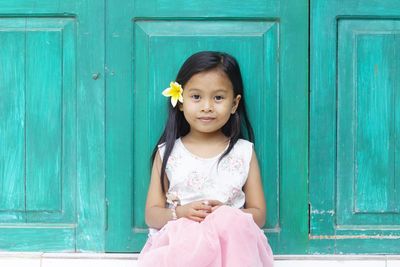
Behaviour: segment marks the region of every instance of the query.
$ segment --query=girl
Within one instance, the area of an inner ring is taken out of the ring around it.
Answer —
[[[253,131],[246,112],[243,93],[243,82],[237,61],[231,56],[225,53],[205,51],[194,54],[185,61],[177,75],[176,82],[172,82],[163,94],[171,97],[168,120],[165,129],[154,150],[152,157],[153,165],[146,205],[145,218],[150,230],[149,238],[139,256],[138,266],[202,267],[239,266],[244,267],[273,266],[273,256],[264,233],[260,229],[265,223],[266,208],[257,159],[253,147]],[[244,140],[244,129],[250,141]]]

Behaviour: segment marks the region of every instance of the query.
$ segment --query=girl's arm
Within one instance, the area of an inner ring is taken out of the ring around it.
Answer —
[[[173,219],[171,210],[166,207],[166,197],[162,190],[161,180],[160,182],[161,158],[157,151],[153,164],[150,183],[148,191],[146,203],[145,218],[146,223],[149,227],[159,229],[163,227],[168,221]]]
[[[250,162],[250,166],[249,173],[247,180],[243,188],[245,195],[245,205],[243,211],[252,214],[254,221],[261,229],[265,224],[266,210],[266,206],[264,194],[261,180],[259,167],[257,158],[254,150],[253,149],[252,157]]]

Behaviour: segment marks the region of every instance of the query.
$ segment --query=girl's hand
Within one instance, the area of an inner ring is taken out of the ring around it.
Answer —
[[[207,203],[207,201],[195,201],[185,205],[179,206],[176,209],[177,217],[180,218],[184,217],[192,220],[198,222],[202,222],[205,218],[205,217],[211,213],[212,206]]]
[[[208,203],[211,207],[211,212],[213,212],[221,206],[225,204],[220,201],[216,200],[209,200],[207,201]]]

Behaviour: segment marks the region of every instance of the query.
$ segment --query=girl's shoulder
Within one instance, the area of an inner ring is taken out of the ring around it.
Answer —
[[[242,144],[243,145],[251,146],[255,145],[251,142],[245,139],[239,138],[237,142],[238,143]]]
[[[158,148],[161,148],[166,146],[166,142],[164,142],[162,143],[157,145]],[[180,138],[178,138],[176,139],[174,144],[177,144],[178,143]]]
[[[243,139],[239,138],[241,139],[238,139],[234,146],[235,149],[239,149],[242,150],[242,149],[249,150],[253,150],[254,144],[251,142],[247,140]]]
[[[158,149],[160,149],[164,147],[166,143],[164,142],[162,143],[157,145]]]
[[[162,143],[158,145],[157,144],[159,154],[160,154],[161,159],[163,159],[164,152],[166,148],[166,142],[164,142]],[[176,138],[174,145],[172,153],[174,152],[174,149],[179,141],[179,137],[177,140]]]
[[[162,160],[163,158],[164,152],[166,143],[164,143],[166,142],[162,143],[158,145],[157,144],[158,150],[158,152]]]
[[[235,157],[244,159],[246,161],[250,162],[253,152],[253,150],[254,144],[251,142],[247,140],[243,139],[238,139],[234,146],[233,147],[232,151],[229,154]]]

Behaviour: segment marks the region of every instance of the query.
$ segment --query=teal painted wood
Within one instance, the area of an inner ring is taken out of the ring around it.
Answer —
[[[26,185],[26,221],[30,223],[70,223],[75,222],[76,210],[76,134],[77,129],[76,122],[76,76],[75,72],[76,62],[76,49],[74,43],[74,35],[76,31],[75,21],[69,17],[62,20],[58,19],[31,19],[26,21],[26,26],[35,29],[51,28],[51,31],[33,31],[26,34],[27,55],[32,54],[26,65],[26,76],[32,81],[27,83],[26,91],[34,100],[30,103],[26,100],[26,136],[27,140],[26,149],[27,166]],[[50,34],[57,35],[55,44],[45,37]],[[35,35],[34,42],[30,42],[29,37],[30,33]],[[35,150],[29,151],[30,140]],[[29,168],[30,161],[36,164]],[[49,207],[40,203],[51,203]],[[58,148],[51,151],[51,147]],[[46,66],[43,62],[49,62]],[[51,169],[53,173],[48,174]]]
[[[337,27],[334,15],[327,17],[331,8],[327,1],[311,1],[310,12],[310,148],[309,183],[310,205],[310,226],[311,240],[313,235],[326,235],[330,236],[334,235],[335,193],[334,171],[335,153],[334,139],[335,119],[335,109],[336,107],[334,90],[335,88],[335,58],[336,34],[333,30],[329,30]],[[324,240],[323,238],[324,244],[320,245],[326,253],[334,253],[334,243],[332,239]],[[310,246],[313,248],[314,244]]]
[[[282,228],[279,243],[278,253],[287,254],[302,254],[307,252],[308,238],[308,218],[304,216],[307,212],[308,186],[308,101],[308,38],[303,38],[308,35],[308,1],[295,1],[285,0],[280,3],[281,10],[279,14],[282,25],[280,29],[280,70],[279,75],[280,79],[280,106],[281,120],[279,124],[279,142],[281,163],[279,167],[281,180],[280,193],[280,220]]]
[[[398,103],[399,63],[399,41],[398,37],[399,25],[397,19],[400,15],[399,1],[366,1],[361,4],[357,1],[311,1],[311,83],[310,126],[310,197],[311,211],[310,228],[310,252],[327,253],[399,253],[400,242],[398,182],[398,165],[395,160],[398,129],[396,116],[399,112]]]
[[[0,95],[1,111],[0,136],[7,144],[0,149],[0,250],[31,251],[104,251],[105,204],[104,145],[104,85],[101,78],[94,81],[92,74],[99,72],[102,78],[104,63],[104,46],[101,42],[104,36],[103,16],[92,17],[92,12],[104,11],[104,2],[79,1],[72,3],[55,3],[51,1],[15,1],[11,3],[0,3],[0,12],[4,15],[0,20],[0,36],[2,47],[0,60],[4,62],[0,68]]]
[[[103,14],[105,6],[102,2],[94,3],[83,1],[68,3],[39,2],[30,0],[1,3],[1,14],[23,17],[27,14],[34,16],[51,16],[65,20],[65,16],[70,16],[77,28],[73,38],[63,38],[63,52],[73,50],[75,46],[79,56],[76,73],[68,70],[75,68],[63,67],[62,96],[63,124],[62,130],[65,137],[76,135],[76,139],[66,138],[61,139],[63,151],[61,166],[48,164],[54,157],[44,161],[53,172],[62,172],[65,177],[77,177],[50,185],[45,183],[49,178],[44,174],[31,181],[37,190],[50,189],[51,195],[47,196],[43,191],[29,203],[36,211],[27,217],[15,217],[17,221],[28,221],[34,224],[26,225],[12,224],[13,213],[8,210],[1,227],[7,234],[1,235],[8,240],[2,243],[6,249],[23,250],[83,250],[102,251],[104,247],[104,235],[106,206],[104,201],[105,187],[105,166],[104,141],[107,141],[107,159],[111,159],[107,169],[110,173],[107,190],[110,200],[110,216],[117,215],[110,221],[107,241],[114,250],[139,250],[146,236],[138,234],[134,236],[126,234],[133,230],[139,232],[143,229],[137,226],[143,216],[143,211],[137,211],[134,224],[131,218],[132,213],[123,213],[131,209],[129,184],[133,183],[129,164],[132,148],[129,139],[133,134],[130,122],[133,103],[130,99],[129,88],[111,92],[113,86],[129,85],[129,56],[122,60],[126,65],[117,66],[123,56],[117,57],[116,62],[110,59],[122,50],[109,50],[109,61],[127,77],[114,80],[109,79],[110,85],[107,96],[117,97],[107,102],[115,113],[106,113],[107,122],[120,122],[122,126],[109,131],[110,139],[105,140],[104,125],[105,108],[103,74],[104,29],[102,16],[90,17],[91,13]],[[258,150],[259,156],[266,167],[262,167],[269,208],[269,238],[278,251],[295,253],[304,252],[306,236],[306,182],[307,144],[305,132],[307,103],[306,92],[307,41],[304,34],[307,30],[307,2],[297,2],[296,6],[288,2],[257,2],[244,7],[236,1],[222,1],[210,3],[207,15],[211,21],[220,20],[240,20],[244,24],[271,23],[267,32],[254,32],[265,36],[243,36],[242,45],[234,49],[236,41],[234,37],[225,46],[218,44],[218,36],[210,36],[208,47],[229,51],[237,56],[249,72],[257,67],[257,61],[247,61],[247,56],[238,52],[261,47],[261,40],[265,41],[268,56],[262,61],[264,65],[282,62],[266,72],[265,81],[246,76],[246,83],[274,88],[266,91],[264,96],[271,104],[266,110],[269,115],[256,131],[261,132],[263,125],[271,126],[272,131],[263,134],[256,145],[270,147]],[[157,3],[162,9],[154,11],[154,2],[131,13],[129,8],[123,13],[119,10],[109,14],[119,13],[127,15],[121,24],[113,22],[107,25],[121,25],[121,33],[128,33],[119,47],[129,51],[137,44],[130,41],[133,36],[131,19],[147,16],[155,20],[170,17],[177,6]],[[67,194],[66,205],[60,217],[43,209],[55,209],[60,205],[49,201],[58,191],[76,187],[76,194]],[[203,19],[204,10],[193,1],[178,5],[190,11],[176,20],[186,19],[191,20]],[[135,196],[139,198],[145,194],[146,180],[135,181]],[[75,237],[71,230],[64,234],[55,235],[52,231],[55,225],[56,229],[77,227]],[[65,66],[74,66],[75,56],[68,54],[63,60]],[[109,30],[109,43],[115,45],[118,35]],[[260,111],[261,101],[255,104],[251,117],[258,115],[254,110]],[[20,246],[13,246],[14,239],[26,237]],[[115,186],[119,174],[123,174],[119,188]],[[128,201],[127,208],[120,208],[125,196]],[[116,73],[106,66],[107,74],[111,77]],[[285,166],[293,171],[279,171],[279,166]],[[294,213],[291,208],[294,203],[300,206]],[[157,70],[151,60],[147,68]],[[143,202],[135,201],[133,205],[143,207]],[[160,46],[156,39],[149,46]],[[194,51],[208,46],[190,47]],[[15,183],[9,179],[3,179],[5,184]],[[292,77],[286,80],[279,80],[279,76]],[[126,107],[115,100],[125,100]],[[114,224],[122,219],[126,221],[120,225]],[[24,25],[24,19],[17,19],[19,24]],[[10,81],[15,83],[15,76],[10,75]],[[20,226],[29,227],[25,233]],[[52,147],[57,152],[59,143]],[[294,106],[299,108],[291,115]],[[221,6],[225,7],[225,12],[220,12]],[[2,202],[9,206],[9,199]],[[38,18],[39,24],[46,18]],[[76,86],[77,90],[65,90]],[[273,168],[269,167],[270,162],[274,162]],[[38,84],[36,92],[42,90]],[[77,121],[72,120],[75,112]],[[57,25],[57,18],[51,22]],[[64,24],[63,31],[69,26]],[[123,119],[117,119],[122,113]],[[108,129],[114,129],[112,123]],[[128,162],[119,161],[126,158]],[[119,141],[127,137],[125,142]],[[47,241],[52,235],[54,239]],[[170,52],[167,48],[163,53]],[[43,222],[55,223],[50,225]]]
[[[133,107],[133,63],[133,53],[132,32],[133,24],[131,20],[133,11],[133,1],[114,0],[106,2],[107,9],[106,22],[106,78],[106,161],[106,192],[108,207],[108,221],[106,235],[106,251],[112,252],[133,251],[134,243],[132,239],[133,217]]]
[[[0,153],[0,173],[1,177],[0,198],[0,211],[8,210],[9,211],[7,220],[11,222],[22,220],[21,213],[25,208],[24,183],[24,165],[23,158],[25,153],[23,144],[24,134],[24,98],[25,78],[24,74],[25,57],[20,51],[24,49],[24,32],[0,32],[0,42],[3,46],[0,50],[0,99],[1,103],[0,108],[0,142],[1,146]],[[3,177],[9,177],[5,180]]]
[[[160,117],[160,112],[165,115],[168,101],[160,96],[160,88],[174,78],[182,62],[190,55],[199,50],[220,50],[229,52],[237,58],[245,76],[244,81],[248,89],[245,93],[248,100],[250,98],[249,113],[253,120],[263,122],[254,124],[256,136],[260,139],[256,144],[257,150],[260,156],[261,168],[269,171],[268,175],[264,173],[263,177],[271,177],[264,181],[268,210],[267,223],[265,231],[273,233],[279,232],[278,195],[278,175],[277,127],[279,116],[277,112],[278,103],[277,64],[277,25],[273,22],[220,22],[211,21],[205,22],[189,21],[165,22],[159,21],[155,22],[137,21],[137,45],[143,45],[146,49],[155,50],[151,55],[138,51],[136,55],[137,61],[142,66],[148,66],[148,74],[139,72],[135,75],[137,87],[135,117],[135,129],[144,129],[138,133],[134,140],[140,140],[144,142],[138,142],[134,152],[136,156],[134,177],[139,177],[149,173],[149,160],[140,153],[144,151],[149,155],[163,128],[163,124],[160,120],[165,121],[166,117]],[[143,209],[135,209],[136,227],[145,229]],[[139,194],[139,191],[134,196],[141,206],[145,206],[145,194]],[[264,112],[265,106],[270,108],[271,113]],[[272,129],[267,137],[265,128]],[[194,32],[196,37],[186,38],[187,34],[192,36]],[[177,60],[167,55],[176,55]],[[138,190],[142,190],[141,186],[136,186]],[[262,67],[269,66],[267,70]],[[262,78],[269,77],[266,81]],[[269,149],[269,154],[264,153]],[[142,99],[148,99],[147,103]],[[135,69],[139,69],[138,64]],[[271,87],[266,87],[267,83]]]
[[[51,232],[56,232],[59,224],[71,223],[73,210],[75,206],[72,200],[75,195],[75,188],[71,181],[76,178],[61,170],[61,142],[65,132],[61,132],[64,124],[64,129],[72,128],[76,132],[76,114],[72,113],[66,115],[69,121],[61,121],[62,101],[74,101],[70,98],[62,98],[61,71],[64,68],[68,74],[68,68],[74,67],[75,63],[74,47],[63,46],[60,29],[64,30],[64,40],[72,38],[75,31],[73,22],[70,18],[58,19],[47,19],[23,18],[7,19],[3,18],[0,22],[0,27],[4,29],[0,34],[7,36],[15,36],[18,40],[7,39],[3,40],[6,47],[14,47],[15,53],[5,54],[3,58],[8,58],[13,68],[3,70],[4,84],[11,89],[15,88],[14,78],[23,82],[16,89],[20,88],[20,94],[14,96],[10,95],[13,100],[5,112],[9,114],[6,120],[19,126],[19,131],[2,137],[5,141],[16,142],[23,152],[17,159],[14,155],[13,147],[1,159],[2,165],[9,170],[1,173],[2,189],[3,203],[15,201],[20,204],[17,208],[11,205],[3,205],[0,212],[2,236],[1,249],[18,250],[39,247],[38,241],[46,243],[46,239],[52,239],[51,243],[58,244],[53,249],[69,250],[74,249],[63,235],[59,235],[66,241],[49,236],[43,229],[38,230],[39,238],[34,235],[35,229],[46,228]],[[65,156],[73,152],[75,139],[71,137],[63,151]],[[18,243],[19,234],[25,232],[33,235],[24,237],[25,242]],[[71,64],[67,67],[62,64],[64,58],[72,58]],[[19,183],[19,189],[18,194],[14,194],[12,183]],[[70,225],[64,230],[58,230],[70,233],[74,233],[74,226]],[[64,163],[68,166],[72,166],[75,156],[68,161],[68,156]],[[67,52],[61,54],[61,47],[67,48]],[[43,227],[35,223],[48,223]],[[20,226],[27,229],[19,233]],[[16,54],[21,55],[14,58],[8,57]],[[68,240],[75,240],[74,234]],[[2,100],[7,101],[9,97],[5,96]],[[3,130],[10,131],[7,126]],[[56,223],[53,227],[49,223]],[[61,246],[64,241],[66,246]]]
[[[78,157],[77,166],[77,225],[77,250],[84,251],[105,251],[105,245],[106,208],[105,199],[105,88],[104,84],[105,44],[104,14],[105,6],[105,1],[95,1],[86,0],[76,2],[80,12],[78,16],[79,22],[77,48],[81,55],[77,70],[77,104],[78,110],[77,153]]]
[[[28,227],[24,226],[20,227],[15,227],[15,225],[11,225],[8,227],[3,225],[0,229],[0,235],[1,239],[0,248],[1,251],[6,251],[41,252],[46,251],[50,252],[65,251],[74,251],[76,242],[74,235],[75,235],[75,230],[73,225],[58,225],[58,228],[51,225],[41,224],[43,225],[39,225]],[[10,235],[11,231],[13,235]]]
[[[61,210],[61,147],[61,130],[62,126],[61,115],[62,88],[60,83],[62,67],[61,58],[61,31],[28,31],[25,35],[25,47],[26,61],[25,68],[26,86],[25,90],[26,96],[25,106],[26,170],[26,210],[31,212],[40,211],[56,212]],[[73,192],[66,191],[65,194],[69,195]],[[30,28],[31,24],[26,26]]]
[[[202,18],[221,18],[225,19],[230,18],[250,18],[258,17],[262,18],[271,17],[269,18],[276,17],[280,10],[281,1],[279,0],[262,1],[256,0],[250,0],[245,3],[239,0],[223,0],[215,1],[211,0],[199,1],[189,0],[191,1],[179,0],[172,1],[162,0],[145,1],[137,0],[134,3],[134,17],[139,18],[150,18],[154,19],[159,18],[168,18],[173,17],[178,19],[183,17]]]
[[[243,73],[253,74],[255,76],[245,75],[244,81],[248,88],[260,88],[259,91],[248,89],[247,99],[258,99],[259,102],[253,101],[249,108],[249,114],[264,123],[255,124],[255,130],[261,140],[265,139],[263,128],[269,126],[273,129],[277,129],[277,116],[271,118],[262,110],[265,103],[275,111],[277,107],[277,98],[265,99],[262,93],[268,91],[263,85],[262,73],[266,71],[268,77],[274,77],[269,81],[275,88],[271,94],[277,96],[276,70],[277,66],[276,57],[273,52],[277,51],[277,28],[275,23],[263,22],[190,22],[184,21],[182,22],[137,22],[137,43],[155,51],[148,57],[148,53],[137,52],[136,57],[142,66],[148,64],[149,74],[140,73],[136,74],[137,91],[136,95],[137,99],[135,113],[135,129],[145,129],[137,133],[134,140],[144,140],[137,144],[133,154],[138,156],[134,162],[134,177],[139,177],[148,172],[150,168],[148,158],[142,156],[141,152],[145,151],[149,155],[162,130],[163,123],[160,123],[160,108],[162,113],[166,114],[167,101],[163,97],[158,97],[163,84],[167,84],[176,74],[183,60],[198,50],[219,50],[226,51],[234,55],[240,63]],[[271,236],[279,230],[277,207],[277,191],[272,189],[277,188],[277,176],[273,176],[264,182],[268,203],[268,217],[265,231],[271,232]],[[145,229],[143,210],[135,209],[135,227]],[[137,191],[134,198],[141,206],[145,206],[145,194],[141,194]],[[268,70],[263,69],[263,52],[270,66]],[[277,162],[277,154],[273,153],[273,157],[263,162]],[[263,43],[271,43],[271,50],[263,49]],[[196,33],[195,37],[185,38],[187,34],[191,35],[194,31]],[[276,130],[275,135],[269,142],[277,141]],[[141,187],[135,183],[137,189],[142,191]],[[177,60],[167,55],[176,55]],[[148,104],[141,99],[149,99]],[[263,154],[263,150],[259,149],[259,154]],[[261,163],[261,168],[264,169],[265,164]],[[151,88],[148,92],[144,88]],[[165,42],[171,45],[166,47]],[[275,170],[270,167],[271,173]],[[161,120],[165,121],[165,115]],[[145,117],[146,121],[140,119]],[[143,142],[148,138],[148,142]],[[169,71],[163,71],[169,68]]]
[[[289,253],[301,253],[305,251],[307,242],[307,171],[307,37],[307,2],[299,2],[295,5],[282,0],[279,4],[271,2],[257,2],[258,9],[236,2],[214,1],[213,6],[225,7],[217,13],[210,9],[205,18],[203,5],[201,9],[195,1],[185,1],[185,7],[191,11],[184,13],[184,17],[175,15],[179,2],[166,5],[158,1],[136,2],[134,13],[129,13],[130,5],[118,4],[123,10],[113,7],[109,12],[108,18],[121,18],[122,22],[108,21],[107,49],[108,53],[107,98],[107,121],[114,125],[107,128],[107,198],[109,202],[107,242],[107,251],[140,251],[147,237],[147,228],[144,222],[144,208],[150,170],[150,153],[161,132],[165,116],[167,102],[159,93],[173,79],[185,58],[196,51],[208,49],[227,51],[238,58],[243,71],[250,116],[255,126],[257,151],[259,156],[267,199],[268,213],[266,232],[276,252]],[[118,207],[123,200],[130,201],[130,189],[123,189],[124,185],[129,185],[130,180],[133,184],[133,219],[129,216],[130,202],[122,210]],[[127,74],[133,68],[133,95],[124,87],[130,85]],[[134,61],[131,65],[127,56],[132,52]],[[127,224],[131,223],[132,234],[128,236]],[[133,123],[131,127],[130,106],[133,110]],[[133,40],[121,35],[130,32]],[[133,164],[133,169],[121,165],[129,163]],[[284,172],[279,168],[283,165],[287,168]],[[280,81],[280,76],[291,77]],[[292,206],[299,207],[293,212]],[[125,108],[117,100],[123,101]],[[123,150],[122,145],[130,146]],[[133,135],[133,144],[129,139]],[[159,10],[152,9],[157,5]],[[133,18],[133,33],[131,22]],[[286,22],[280,24],[281,19]]]
[[[394,118],[395,144],[395,174],[397,179],[399,179],[400,173],[400,108],[398,108],[400,105],[400,90],[397,88],[394,93],[394,107],[397,107],[394,112]],[[398,60],[397,59],[396,69],[400,71],[400,60]],[[396,41],[399,42],[400,40],[399,35],[396,36]],[[397,51],[396,55],[398,59],[399,59],[400,55],[400,53]],[[400,198],[398,194],[397,197],[398,203],[400,202]]]
[[[240,63],[244,73],[253,74],[244,76],[244,81],[246,85],[246,99],[252,99],[249,106],[249,113],[253,120],[264,122],[253,125],[257,137],[256,146],[260,159],[263,177],[275,177],[264,180],[265,190],[267,198],[268,208],[266,231],[271,233],[279,231],[278,197],[278,151],[277,147],[278,139],[277,126],[279,118],[277,110],[278,105],[277,74],[278,25],[273,22],[214,22],[179,21],[177,22],[137,22],[138,43],[150,42],[144,45],[155,52],[149,57],[143,53],[138,53],[138,63],[148,62],[150,71],[155,73],[153,79],[143,79],[144,75],[136,75],[136,80],[138,84],[138,99],[158,99],[146,106],[143,114],[138,114],[139,118],[150,112],[149,125],[144,126],[138,118],[136,128],[150,129],[145,134],[151,138],[150,144],[155,144],[162,130],[163,124],[159,122],[160,118],[159,112],[152,112],[153,107],[160,107],[165,115],[167,101],[159,96],[159,89],[176,75],[179,67],[185,58],[200,49],[228,51],[236,56]],[[169,55],[181,53],[180,59],[175,61],[162,59]],[[150,166],[144,161],[136,164],[145,167],[140,171],[145,172]],[[147,95],[139,94],[139,92],[145,91],[139,88],[152,88],[151,92]],[[141,227],[145,227],[143,213],[139,212],[136,216],[141,216]],[[143,151],[145,144],[140,144],[136,153],[140,156],[139,151]],[[184,38],[194,33],[198,37]],[[166,73],[169,67],[171,73]],[[264,80],[265,75],[270,79]],[[264,70],[263,66],[270,66]],[[267,132],[263,129],[271,129]],[[152,149],[151,145],[145,145]],[[169,42],[170,46],[164,44]]]
[[[353,20],[339,21],[338,98],[338,171],[337,175],[338,183],[337,223],[341,225],[363,225],[367,223],[371,225],[399,225],[400,221],[398,194],[398,187],[400,176],[395,177],[395,140],[394,117],[396,106],[394,105],[396,85],[400,82],[400,69],[396,69],[396,65],[399,58],[395,57],[398,44],[393,33],[400,30],[400,23],[393,20],[375,21]]]

